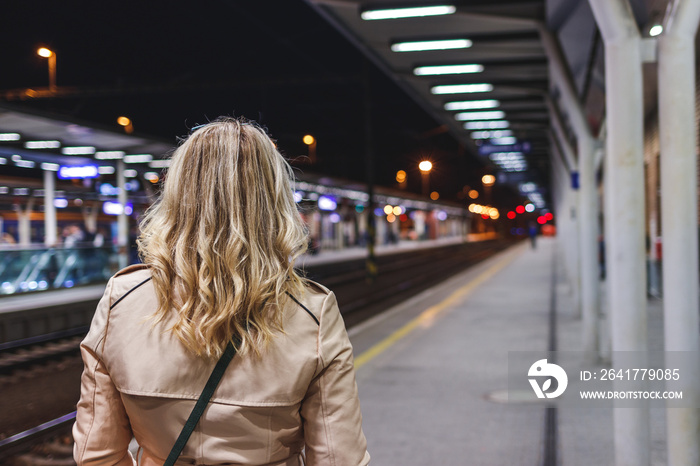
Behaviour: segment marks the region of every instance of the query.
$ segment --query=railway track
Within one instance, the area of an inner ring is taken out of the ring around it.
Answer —
[[[412,251],[377,257],[378,275],[372,282],[366,281],[365,258],[339,263],[308,267],[304,271],[305,275],[324,284],[334,291],[347,326],[351,327],[379,312],[426,289],[452,275],[471,266],[512,245],[513,241],[495,240],[479,243],[468,243],[440,248]],[[70,449],[64,445],[75,417],[75,411],[0,440],[0,464],[35,465],[55,465],[71,464]],[[45,365],[57,360],[74,355],[79,359],[79,343],[87,331],[87,326],[67,331],[8,343],[0,344],[0,379],[22,371],[26,371],[37,365]]]

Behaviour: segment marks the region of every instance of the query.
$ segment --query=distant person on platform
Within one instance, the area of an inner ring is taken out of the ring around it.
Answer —
[[[174,153],[160,199],[145,213],[138,245],[144,264],[131,266],[117,273],[109,282],[81,349],[85,366],[73,435],[75,440],[74,457],[78,465],[136,465],[128,448],[133,436],[139,446],[139,465],[181,464],[292,465],[365,465],[369,463],[355,379],[352,348],[334,295],[328,289],[297,274],[293,263],[307,249],[307,233],[293,197],[292,170],[263,130],[249,121],[222,117],[195,130]],[[192,410],[211,375],[224,374],[201,411]],[[185,449],[172,448],[180,434],[197,430],[181,443]],[[188,424],[194,429],[183,429],[186,420],[200,411],[202,417]]]
[[[534,250],[536,247],[536,239],[538,232],[537,224],[536,223],[531,221],[528,226],[528,234],[530,238],[532,247]]]

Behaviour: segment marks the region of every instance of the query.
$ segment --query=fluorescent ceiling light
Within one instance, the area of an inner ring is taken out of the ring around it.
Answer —
[[[169,167],[171,163],[171,159],[160,159],[158,160],[153,160],[149,162],[149,166],[152,168],[165,168]]]
[[[460,74],[476,73],[483,72],[484,66],[480,64],[461,64],[459,65],[446,65],[428,66],[416,67],[414,70],[414,74],[418,76],[433,75]]]
[[[47,171],[54,171],[54,172],[59,170],[59,164],[53,163],[41,163],[41,169]]]
[[[96,148],[91,146],[77,146],[73,147],[64,147],[61,152],[66,155],[90,155],[95,153]]]
[[[663,26],[658,24],[653,26],[652,26],[649,31],[649,35],[652,37],[654,37],[660,35],[663,31]]]
[[[491,144],[500,145],[509,145],[516,144],[518,140],[514,137],[501,137],[499,138],[495,138],[491,140]]]
[[[23,168],[34,168],[35,164],[35,162],[34,161],[26,160],[18,160],[16,161],[15,162],[15,166]]]
[[[444,105],[445,110],[458,110],[481,109],[495,108],[500,105],[500,101],[491,99],[493,100],[483,100],[461,101],[449,102]]]
[[[60,147],[60,142],[56,140],[39,140],[37,141],[29,141],[25,142],[25,148],[30,149],[51,149]]]
[[[456,11],[456,7],[452,5],[435,5],[433,6],[427,6],[404,8],[386,9],[368,10],[361,13],[361,18],[364,20],[377,20],[394,19],[445,15],[454,14]]]
[[[0,133],[0,141],[16,141],[20,139],[20,134],[18,133]]]
[[[126,169],[128,170],[124,170],[124,176],[128,178],[133,178],[137,176],[138,176],[138,174],[137,170],[133,169]]]
[[[496,138],[509,137],[513,135],[512,131],[508,130],[498,130],[494,131],[479,131],[471,133],[471,139],[489,139]]]
[[[447,94],[470,93],[474,93],[489,92],[493,90],[493,85],[486,83],[479,83],[477,84],[471,84],[449,85],[441,85],[435,86],[430,89],[433,94]]]
[[[391,50],[395,52],[407,52],[422,51],[439,50],[462,49],[472,47],[472,41],[467,39],[454,39],[452,40],[443,40],[421,41],[402,42],[393,44],[391,46]]]
[[[505,118],[505,112],[501,111],[488,111],[486,112],[463,112],[455,114],[455,119],[459,121],[472,120],[497,120]]]
[[[95,158],[99,160],[121,159],[123,158],[125,153],[122,151],[99,151],[95,153]]]
[[[124,156],[124,162],[129,163],[147,163],[152,161],[152,155],[150,154],[136,154],[134,155],[128,155]]]
[[[470,130],[496,129],[501,129],[509,127],[509,122],[504,120],[497,121],[471,121],[464,124],[464,128]]]
[[[0,157],[0,165],[6,165],[7,163],[7,159],[3,157]]]
[[[102,175],[103,174],[111,174],[115,173],[115,168],[112,166],[99,166],[98,169],[98,173]]]

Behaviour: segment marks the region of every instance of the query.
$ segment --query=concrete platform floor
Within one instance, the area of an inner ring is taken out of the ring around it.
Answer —
[[[525,241],[352,329],[349,333],[354,346],[364,430],[374,465],[544,465],[545,409],[539,406],[490,401],[507,389],[508,351],[543,351],[547,349],[553,266],[557,260],[556,239],[539,237],[536,250]],[[557,428],[557,465],[613,465],[612,409],[585,409],[559,409]],[[559,265],[556,270],[555,286],[559,350],[579,351],[581,347],[581,326]],[[663,410],[652,410],[652,464],[665,464],[665,431]],[[650,349],[663,349],[660,303],[651,301],[649,307]]]

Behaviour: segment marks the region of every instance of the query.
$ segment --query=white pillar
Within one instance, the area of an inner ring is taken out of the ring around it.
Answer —
[[[663,245],[663,284],[665,347],[666,351],[698,352],[700,348],[700,325],[698,291],[698,235],[696,138],[697,130],[695,114],[695,36],[700,16],[700,2],[680,0],[673,2],[664,32],[659,38],[658,58],[661,202]],[[695,408],[667,409],[668,465],[700,465],[700,417],[698,385],[687,382],[699,380],[700,362],[696,360],[684,368],[687,374],[673,389],[681,389],[695,398],[687,401]]]
[[[30,246],[31,242],[31,215],[33,206],[35,199],[33,196],[28,199],[27,205],[23,208],[20,204],[17,208],[18,222],[18,244],[21,246]]]
[[[127,266],[129,261],[129,236],[129,231],[128,218],[125,211],[127,203],[126,178],[124,173],[125,169],[125,164],[123,160],[117,160],[116,174],[118,191],[118,203],[122,206],[122,210],[118,217],[118,234],[117,239],[119,268],[123,268]]]
[[[57,244],[57,224],[56,209],[54,204],[55,192],[55,175],[53,171],[49,170],[43,170],[44,184],[44,223],[45,235],[44,242],[47,247],[51,247]]]
[[[539,29],[543,44],[549,59],[551,76],[560,92],[562,105],[567,113],[577,137],[579,184],[577,221],[579,237],[580,293],[581,314],[583,321],[582,329],[583,349],[589,359],[597,360],[598,342],[599,294],[598,271],[598,231],[597,194],[595,174],[595,144],[582,107],[577,95],[557,38],[542,24]],[[557,115],[552,115],[552,120],[556,119]],[[549,113],[556,113],[551,108]]]
[[[619,364],[619,351],[647,351],[646,283],[644,230],[643,114],[641,39],[637,25],[627,0],[588,0],[591,6],[605,44],[606,95],[607,129],[605,165],[605,202],[607,293],[612,322],[613,367]],[[614,408],[614,431],[615,465],[620,466],[645,466],[650,464],[650,432],[648,405],[634,409]]]

